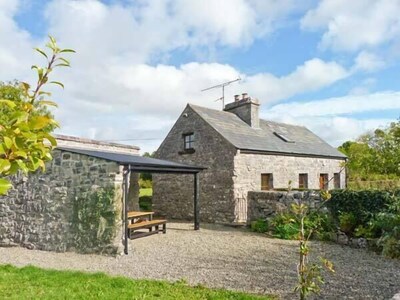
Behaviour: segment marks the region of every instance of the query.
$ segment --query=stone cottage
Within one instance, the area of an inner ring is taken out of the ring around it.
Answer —
[[[346,184],[344,164],[346,157],[341,153],[303,126],[297,126],[259,119],[259,101],[243,93],[242,97],[235,96],[235,101],[226,105],[223,111],[188,104],[156,152],[158,158],[166,159],[203,166],[207,168],[200,176],[201,183],[200,196],[200,212],[202,221],[225,223],[241,223],[247,221],[248,193],[252,191],[270,190],[288,187],[289,180],[292,188],[307,189],[323,189],[344,188]],[[192,178],[157,175],[153,177],[153,209],[164,214],[169,218],[186,219],[192,217],[192,205],[191,196]]]
[[[7,196],[0,196],[0,246],[9,246],[18,245],[29,248],[53,251],[74,251],[87,253],[91,252],[113,254],[121,251],[123,230],[122,223],[122,166],[117,162],[101,158],[95,153],[117,153],[138,156],[139,152],[139,147],[123,145],[73,137],[57,135],[58,147],[52,152],[53,160],[47,163],[45,172],[40,171],[27,175],[19,174],[13,178],[13,188]],[[89,151],[93,155],[82,154],[82,151]]]

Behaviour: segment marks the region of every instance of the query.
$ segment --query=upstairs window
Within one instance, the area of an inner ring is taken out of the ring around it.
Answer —
[[[325,173],[321,173],[320,176],[319,181],[320,189],[323,190],[328,190],[328,183],[329,179],[328,178],[328,174]]]
[[[299,188],[302,189],[307,189],[308,187],[308,174],[304,173],[300,173],[302,174],[299,174]]]
[[[184,150],[190,150],[194,149],[194,133],[183,134],[184,142]]]
[[[341,187],[341,183],[340,185],[341,178],[340,173],[334,173],[334,188],[336,189],[340,189]]]
[[[273,174],[271,173],[263,173],[265,174],[261,174],[261,190],[269,190],[273,189]]]

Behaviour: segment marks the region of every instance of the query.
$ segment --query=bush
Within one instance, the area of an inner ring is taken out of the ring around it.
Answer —
[[[274,237],[285,239],[297,239],[299,232],[300,226],[300,222],[294,213],[290,212],[286,212],[277,215],[271,219],[268,223],[268,229]],[[305,218],[304,223],[305,233],[307,237],[312,231],[312,238],[320,240],[328,240],[330,233],[334,231],[335,226],[333,220],[327,213],[316,212],[312,212]]]
[[[346,212],[339,215],[339,226],[341,231],[349,235],[353,235],[353,233],[358,224],[357,225],[357,220],[353,213],[347,212]]]
[[[139,206],[141,211],[152,211],[152,197],[150,196],[142,196],[140,197],[139,198]]]
[[[250,226],[252,231],[260,233],[264,233],[268,231],[268,224],[266,220],[260,219],[259,220],[251,222],[251,226]]]
[[[387,257],[394,258],[400,258],[400,239],[392,236],[383,236],[378,242],[378,246],[382,246],[382,254]]]
[[[391,202],[393,195],[400,196],[400,190],[393,191],[369,190],[356,191],[352,190],[335,190],[331,192],[332,198],[328,201],[327,205],[335,220],[335,221],[339,223],[339,216],[344,213],[351,213],[355,218],[356,227],[357,226],[361,225],[365,227],[374,215],[385,210]]]
[[[139,184],[140,188],[152,188],[152,180],[147,180],[139,179]]]

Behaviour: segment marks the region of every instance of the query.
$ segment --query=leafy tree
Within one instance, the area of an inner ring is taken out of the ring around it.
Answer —
[[[8,83],[0,82],[0,99],[4,99],[9,100],[16,102],[21,102],[23,98],[23,91],[21,87],[21,83],[17,81],[9,82]],[[37,116],[44,115],[49,117],[54,118],[47,106],[41,105],[36,102],[34,104],[35,109],[32,114]],[[12,112],[7,105],[2,105],[0,108],[0,124],[5,124],[7,121],[9,116]],[[53,131],[57,126],[50,124],[44,129],[49,132]]]
[[[145,180],[152,181],[152,175],[151,173],[143,172],[144,173],[140,173],[140,179]],[[150,152],[146,152],[141,156],[146,157],[153,158],[155,156],[155,152],[149,153]]]
[[[338,148],[341,151],[349,157],[348,169],[351,179],[361,178],[366,180],[376,178],[377,176],[396,177],[400,176],[400,119],[396,122],[392,122],[386,129],[377,129],[372,133],[368,133],[361,136],[355,141],[347,141]]]
[[[57,81],[49,81],[49,75],[56,67],[70,67],[69,61],[61,56],[65,53],[74,52],[74,50],[68,49],[62,49],[58,47],[55,38],[51,37],[46,46],[50,51],[45,51],[39,48],[35,48],[36,51],[46,58],[46,66],[42,67],[34,65],[32,69],[36,70],[38,78],[34,89],[27,83],[23,82],[19,85],[19,89],[16,85],[1,85],[0,110],[1,115],[0,120],[0,194],[6,194],[12,185],[5,177],[15,174],[21,170],[26,173],[40,169],[45,170],[45,162],[52,159],[51,151],[56,145],[56,140],[50,133],[58,124],[47,110],[48,106],[58,106],[48,98],[52,95],[42,89],[48,84],[55,84],[64,88],[63,84]]]
[[[299,293],[300,300],[304,300],[311,294],[320,294],[321,285],[324,284],[324,279],[322,275],[322,270],[325,269],[331,272],[335,272],[334,270],[333,263],[325,258],[320,257],[320,263],[309,263],[309,257],[311,250],[309,243],[311,237],[314,232],[318,231],[318,223],[314,224],[314,228],[305,229],[305,224],[308,223],[310,217],[311,211],[308,206],[304,203],[306,199],[300,199],[299,203],[294,203],[290,206],[295,217],[291,222],[300,224],[299,228],[295,228],[298,232],[298,239],[299,243],[298,246],[299,262],[297,266],[298,279],[298,283],[295,288],[295,291]],[[324,206],[331,197],[330,193],[322,190],[320,195],[323,203],[314,211],[318,213],[320,209]],[[289,181],[289,186],[288,193],[291,189],[291,184]]]

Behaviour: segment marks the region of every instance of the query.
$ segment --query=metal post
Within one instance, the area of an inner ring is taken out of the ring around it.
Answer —
[[[125,170],[124,177],[124,189],[123,193],[124,205],[124,252],[127,256],[128,252],[128,248],[129,232],[128,226],[129,224],[128,215],[128,203],[129,183],[129,178],[131,170],[129,164]]]
[[[199,177],[198,173],[195,173],[194,176],[194,230],[199,230],[200,228],[200,216],[199,195]]]

